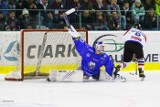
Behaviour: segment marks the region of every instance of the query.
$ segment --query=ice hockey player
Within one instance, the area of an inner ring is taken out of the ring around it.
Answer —
[[[104,45],[102,41],[97,42],[95,45],[95,47],[92,47],[85,42],[80,36],[80,35],[75,29],[71,24],[71,26],[69,30],[68,28],[69,32],[69,33],[72,37],[75,44],[76,49],[81,57],[82,57],[81,65],[81,69],[83,72],[84,79],[86,79],[90,77],[91,77],[96,80],[98,80],[100,79],[100,75],[101,71],[100,69],[103,65],[105,68],[106,74],[107,72],[109,76],[114,79],[120,77],[124,79],[126,78],[120,76],[116,76],[120,74],[114,73],[113,74],[114,68],[114,64],[111,58],[105,53],[104,52]],[[117,70],[116,68],[115,71]]]
[[[137,24],[132,25],[134,26],[126,32],[123,37],[125,45],[124,43],[123,61],[117,66],[117,70],[119,67],[119,70],[124,68],[128,66],[126,65],[130,64],[128,63],[132,61],[132,57],[135,56],[136,56],[138,63],[138,65],[139,77],[143,79],[145,78],[144,69],[144,53],[143,48],[147,40],[147,37],[146,36],[142,31],[141,25],[136,23]]]
[[[81,36],[72,25],[71,25],[69,29],[68,30],[69,34],[71,35],[75,45],[76,49],[81,57],[82,57],[80,68],[78,72],[82,72],[82,80],[90,80],[88,79],[97,80],[106,80],[107,77],[107,80],[112,80],[110,81],[117,79],[115,80],[125,81],[126,79],[127,78],[120,76],[121,75],[117,74],[118,70],[117,72],[118,69],[114,67],[114,64],[111,58],[105,53],[104,52],[104,45],[102,41],[98,41],[95,45],[95,47],[92,47],[85,42],[81,37]],[[58,76],[57,78],[57,74],[54,72],[50,72],[49,77],[46,79],[49,81],[64,81],[65,79],[72,80],[74,81],[73,76],[74,78],[75,72],[73,71],[70,73],[64,72],[58,72],[57,70]],[[103,66],[105,67],[105,70],[103,70],[99,69]],[[72,77],[72,79],[68,79],[71,77]],[[80,78],[77,76],[76,76],[76,77]]]

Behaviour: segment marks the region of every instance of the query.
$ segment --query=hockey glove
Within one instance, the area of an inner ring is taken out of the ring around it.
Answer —
[[[80,35],[72,25],[71,25],[69,29],[67,30],[69,30],[68,33],[74,38],[79,38],[80,36]]]

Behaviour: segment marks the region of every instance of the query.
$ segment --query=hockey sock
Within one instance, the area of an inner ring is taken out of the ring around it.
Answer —
[[[140,70],[144,71],[144,58],[140,58],[142,59],[138,59],[138,69],[142,69]]]

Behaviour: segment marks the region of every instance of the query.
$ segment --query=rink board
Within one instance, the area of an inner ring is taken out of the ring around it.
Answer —
[[[52,69],[53,70],[73,70],[79,67],[79,65],[52,65],[54,66],[48,65],[50,66],[44,65],[46,66],[41,66],[40,70],[45,73],[50,73],[48,72]],[[149,72],[154,71],[155,71],[159,70],[160,72],[160,63],[145,63],[145,70],[147,71],[151,71]],[[14,70],[15,68],[15,66],[0,66],[0,72],[1,70],[0,74],[8,74],[9,72]],[[123,69],[122,71],[126,72],[135,71],[136,69],[136,67],[134,63],[130,63],[128,67]],[[31,71],[35,71],[36,67],[37,66],[29,66],[25,68],[28,69],[24,71],[27,71],[24,73],[29,73]],[[103,67],[102,69],[104,69]]]
[[[12,49],[13,46],[18,44],[16,43],[19,42],[20,42],[20,34],[22,34],[18,31],[16,32],[0,32],[1,39],[0,40],[0,74],[4,74],[15,69],[15,65],[17,64],[17,57],[19,56],[14,57],[13,55],[17,54],[15,53],[15,49],[18,50],[18,48]],[[93,45],[96,40],[101,40],[105,43],[106,47],[105,48],[105,52],[113,58],[115,62],[117,62],[121,61],[122,57],[123,49],[123,42],[121,39],[121,37],[125,31],[104,31],[106,32],[100,31],[89,31],[88,42],[91,45]],[[146,60],[145,65],[145,70],[149,71],[156,70],[160,70],[160,49],[156,47],[159,46],[160,46],[160,41],[159,43],[160,37],[160,31],[143,31],[146,33],[147,37],[147,43],[145,47],[144,46],[145,60]],[[45,65],[41,66],[42,71],[47,72],[49,72],[50,69],[63,69],[70,70],[75,69],[80,65],[73,64],[71,65],[67,64],[65,65]],[[135,70],[135,64],[133,63],[131,64],[130,64],[128,68],[124,69],[123,71],[130,71]],[[34,65],[29,68],[30,69],[35,69],[36,66]]]

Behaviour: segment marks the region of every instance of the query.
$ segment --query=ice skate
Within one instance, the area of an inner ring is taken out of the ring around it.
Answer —
[[[51,81],[49,77],[47,77],[46,81],[50,82]]]
[[[144,71],[140,68],[139,69],[139,76],[141,79],[143,81],[145,77]]]
[[[115,72],[114,70],[113,77],[114,75],[113,79],[117,78],[117,75],[120,70],[121,66],[119,65],[115,67]]]
[[[117,73],[120,71],[121,66],[119,65],[115,67],[115,70],[113,74],[113,79],[114,81],[118,81],[125,82],[126,80],[126,78]]]

